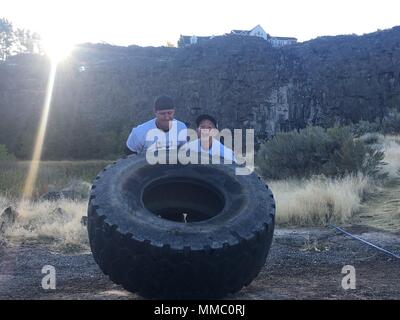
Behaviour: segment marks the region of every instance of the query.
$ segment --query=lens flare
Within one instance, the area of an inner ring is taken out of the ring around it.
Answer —
[[[45,100],[38,130],[35,142],[31,164],[29,168],[28,174],[24,186],[22,196],[22,200],[27,200],[29,201],[32,197],[33,191],[35,184],[39,168],[40,162],[46,131],[48,119],[51,103],[54,85],[56,74],[57,67],[57,63],[53,61],[51,65],[47,87]]]

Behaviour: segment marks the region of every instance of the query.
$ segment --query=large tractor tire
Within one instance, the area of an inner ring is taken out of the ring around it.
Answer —
[[[201,164],[175,165],[149,165],[144,156],[132,155],[105,168],[96,178],[93,184],[88,209],[88,230],[91,249],[95,260],[102,270],[114,282],[121,285],[129,291],[137,293],[147,298],[220,298],[229,293],[234,293],[251,283],[264,265],[272,240],[274,228],[275,205],[272,193],[255,173],[248,175],[235,175],[236,165]]]

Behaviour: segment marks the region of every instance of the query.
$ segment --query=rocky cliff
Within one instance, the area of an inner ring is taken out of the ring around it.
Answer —
[[[177,101],[177,118],[193,125],[195,117],[201,113],[211,113],[219,119],[222,128],[254,128],[258,139],[268,138],[279,130],[290,130],[312,124],[331,126],[338,123],[345,123],[381,118],[391,108],[400,108],[400,26],[391,29],[360,36],[351,35],[319,38],[306,42],[277,49],[272,47],[262,39],[253,37],[233,36],[217,37],[201,44],[183,48],[149,47],[119,47],[107,45],[81,45],[58,67],[44,153],[46,158],[94,158],[119,153],[131,127],[152,117],[152,102],[158,94],[169,94]],[[20,157],[28,157],[44,99],[50,63],[42,56],[15,56],[0,65],[0,144],[5,144]]]

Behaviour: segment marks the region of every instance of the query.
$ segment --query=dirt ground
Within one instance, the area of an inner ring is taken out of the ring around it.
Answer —
[[[376,250],[333,229],[327,228],[276,228],[273,243],[265,266],[259,275],[250,285],[239,292],[225,298],[230,299],[400,299],[400,260]],[[42,240],[34,242],[16,243],[5,242],[0,245],[0,299],[141,299],[141,297],[123,290],[120,286],[114,284],[100,271],[89,250],[54,251],[49,241]],[[349,226],[345,229],[400,255],[400,234],[385,232],[363,226]],[[41,272],[44,265],[53,265],[56,270],[56,290],[44,290],[40,284],[44,276]],[[344,290],[341,285],[342,279],[345,275],[340,272],[345,265],[355,266],[356,276],[356,289]]]

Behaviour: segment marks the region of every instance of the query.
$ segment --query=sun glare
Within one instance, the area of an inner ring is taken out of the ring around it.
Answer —
[[[38,129],[34,146],[31,164],[29,168],[28,174],[24,185],[22,199],[25,200],[31,200],[36,182],[39,169],[43,146],[45,139],[46,132],[49,112],[50,112],[53,92],[57,69],[58,64],[70,54],[74,47],[74,43],[71,39],[71,35],[66,32],[60,32],[64,30],[54,28],[51,35],[49,34],[43,38],[44,48],[46,53],[50,58],[51,62],[51,66],[49,74],[45,100],[42,111],[41,118]]]
[[[47,54],[50,58],[53,64],[57,64],[68,57],[73,49],[73,45],[70,45],[58,43],[51,43],[53,44],[47,46],[45,50]]]
[[[46,53],[50,58],[53,64],[57,64],[61,61],[67,58],[70,54],[74,47],[74,43],[72,40],[65,36],[60,36],[56,37],[51,37],[47,39],[44,40],[44,48]]]
[[[32,196],[39,168],[40,161],[44,142],[47,125],[48,117],[50,109],[53,90],[56,74],[57,65],[53,62],[50,70],[46,93],[45,101],[43,107],[41,118],[39,125],[34,147],[33,151],[32,160],[29,169],[27,178],[24,185],[22,198],[25,200],[30,200]]]

